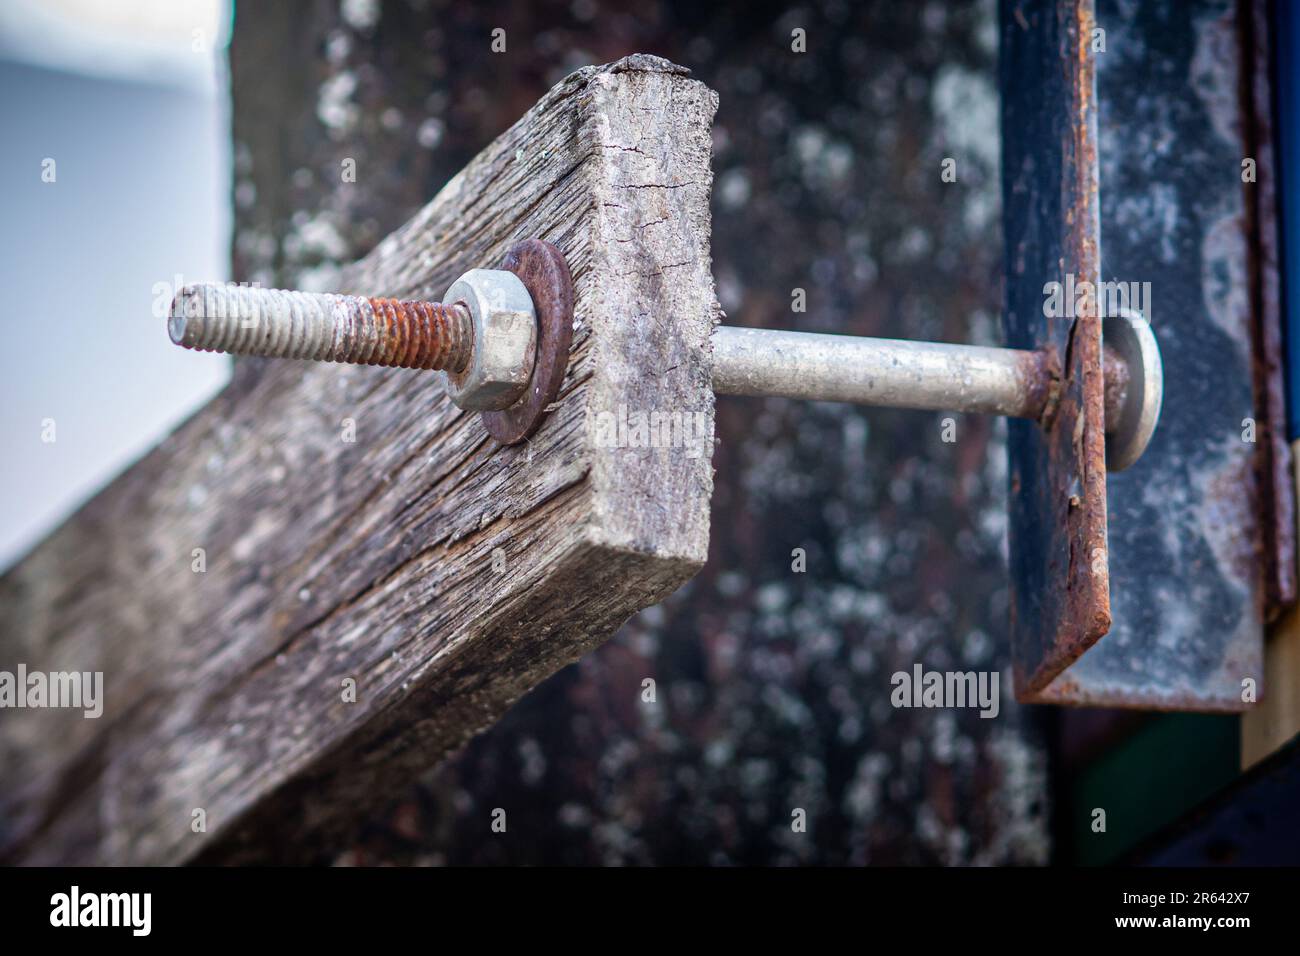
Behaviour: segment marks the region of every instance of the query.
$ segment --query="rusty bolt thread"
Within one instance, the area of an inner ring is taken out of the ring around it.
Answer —
[[[167,329],[173,342],[185,348],[235,354],[405,368],[429,369],[460,373],[470,364],[473,348],[472,319],[465,305],[253,288],[218,284],[199,284],[186,286],[174,297]]]

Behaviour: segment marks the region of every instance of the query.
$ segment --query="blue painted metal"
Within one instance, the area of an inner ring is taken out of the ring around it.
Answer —
[[[1300,12],[1294,2],[1284,0],[1275,5],[1276,31],[1276,146],[1278,153],[1279,200],[1281,223],[1281,241],[1283,328],[1286,346],[1287,439],[1293,441],[1300,437],[1300,168],[1300,22]]]
[[[1026,702],[1173,710],[1242,711],[1244,686],[1260,687],[1266,618],[1294,597],[1293,512],[1277,309],[1276,238],[1266,64],[1268,33],[1263,0],[1094,0],[1069,0],[1053,5],[1005,1],[1002,7],[1004,226],[1007,248],[1007,344],[1057,346],[1069,341],[1041,317],[1045,284],[1059,270],[1102,280],[1146,314],[1160,343],[1166,377],[1161,423],[1147,452],[1132,469],[1105,477],[1102,546],[1081,547],[1061,513],[1062,489],[1038,479],[1038,447],[1053,441],[1009,427],[1012,600],[1018,698]],[[1096,117],[1096,154],[1063,151],[1052,127],[1032,124],[1035,105],[1051,116]],[[1096,224],[1049,201],[1062,195],[1060,169],[1076,173],[1064,182],[1095,190]],[[1100,260],[1052,245],[1059,230],[1094,242]],[[1110,628],[1087,628],[1083,613],[1105,608]],[[1064,517],[1087,517],[1087,486],[1063,496],[1085,507]],[[1054,574],[1063,542],[1069,542],[1070,575]],[[1060,475],[1074,463],[1060,454],[1046,461]],[[1246,177],[1244,158],[1258,159],[1258,181]],[[1079,328],[1063,356],[1078,357]],[[1074,37],[1056,28],[1060,22],[1076,24]],[[1041,54],[1025,70],[1025,50]],[[1090,414],[1077,434],[1086,440]],[[1095,96],[1087,87],[1095,66]]]

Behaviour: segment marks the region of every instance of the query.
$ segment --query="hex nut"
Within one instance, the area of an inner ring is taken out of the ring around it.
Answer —
[[[461,408],[476,410],[500,410],[509,407],[523,397],[531,379],[535,362],[536,316],[532,300],[524,284],[514,273],[502,270],[473,269],[462,275],[448,290],[442,300],[445,305],[463,304],[470,313],[473,331],[472,360],[461,373],[445,372],[449,397]]]

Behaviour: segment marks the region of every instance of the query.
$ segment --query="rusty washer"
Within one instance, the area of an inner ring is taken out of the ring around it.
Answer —
[[[528,438],[536,431],[550,405],[557,399],[566,371],[573,331],[574,294],[571,275],[564,257],[555,246],[542,240],[532,239],[519,242],[509,250],[500,267],[519,276],[531,299],[536,316],[536,342],[532,378],[522,399],[502,410],[482,412],[482,421],[492,437],[503,444],[515,444]]]

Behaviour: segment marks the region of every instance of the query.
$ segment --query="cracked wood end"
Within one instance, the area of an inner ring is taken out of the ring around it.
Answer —
[[[708,338],[716,313],[709,247],[710,132],[717,96],[666,60],[638,55],[568,76],[447,184],[430,204],[346,273],[344,292],[435,299],[466,268],[497,264],[513,241],[546,238],[564,251],[576,283],[575,333],[568,373],[555,408],[530,442],[509,449],[495,445],[478,419],[448,403],[436,376],[404,370],[241,361],[228,388],[0,578],[0,671],[103,671],[104,716],[86,720],[77,709],[6,710],[0,723],[0,858],[6,862],[145,864],[313,859],[367,810],[486,726],[539,681],[606,639],[628,616],[678,588],[702,566],[707,550],[713,420]],[[355,702],[345,702],[346,679],[355,680]]]

